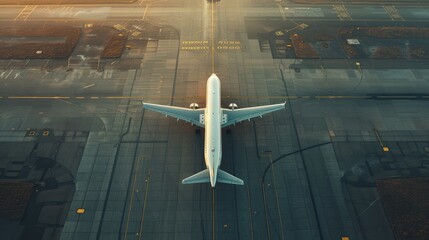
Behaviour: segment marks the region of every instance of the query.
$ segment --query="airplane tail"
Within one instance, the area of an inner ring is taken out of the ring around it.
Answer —
[[[202,171],[193,175],[182,180],[182,184],[190,184],[203,183],[210,182],[210,177],[208,169],[206,169]],[[242,185],[244,184],[243,180],[240,179],[220,169],[218,169],[216,182],[217,181],[218,182],[229,184]]]

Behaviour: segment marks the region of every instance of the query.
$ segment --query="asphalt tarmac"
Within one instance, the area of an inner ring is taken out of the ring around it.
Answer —
[[[429,21],[427,6],[403,5],[387,5],[299,5],[282,2],[252,1],[141,1],[128,5],[103,6],[93,5],[5,6],[0,9],[0,26],[11,24],[53,24],[79,26],[84,29],[84,44],[80,44],[69,60],[0,60],[0,140],[5,143],[29,141],[23,137],[29,129],[49,129],[54,132],[85,132],[85,147],[80,157],[79,167],[73,170],[75,189],[68,212],[58,219],[59,225],[43,226],[46,239],[339,239],[395,239],[372,181],[377,178],[391,178],[399,176],[424,177],[429,175],[426,149],[429,145],[427,101],[429,97],[429,70],[425,67],[415,67],[406,60],[402,68],[392,67],[387,61],[374,65],[364,61],[359,69],[351,59],[323,60],[311,63],[295,59],[273,59],[271,48],[257,37],[285,27],[294,28],[305,22],[310,28],[323,21],[329,27],[344,24],[383,24],[423,26]],[[194,126],[141,109],[141,101],[185,107],[194,102],[205,107],[205,82],[213,71],[219,76],[222,86],[222,105],[226,108],[231,101],[242,107],[288,102],[285,110],[233,126],[230,133],[223,132],[223,154],[222,169],[244,180],[245,186],[218,185],[212,190],[208,184],[181,185],[182,179],[204,169],[203,154],[204,131],[196,132]],[[130,31],[129,45],[120,59],[99,59],[95,53],[100,46],[91,45],[91,38],[98,38],[98,32],[90,30],[101,26]],[[396,161],[388,168],[378,167],[388,161]],[[423,166],[416,171],[406,171],[416,165]],[[420,66],[425,66],[427,60],[416,60]],[[86,213],[78,214],[77,208],[84,208]],[[15,239],[23,239],[18,233]]]

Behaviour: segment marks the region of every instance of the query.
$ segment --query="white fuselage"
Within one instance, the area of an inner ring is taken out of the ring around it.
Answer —
[[[217,175],[218,170],[221,163],[222,152],[221,135],[221,126],[222,114],[220,98],[221,94],[221,90],[220,81],[218,77],[214,74],[212,74],[207,81],[206,96],[206,105],[204,117],[205,133],[204,155],[205,159],[205,163],[210,175],[210,182],[212,187],[214,187],[216,183]]]

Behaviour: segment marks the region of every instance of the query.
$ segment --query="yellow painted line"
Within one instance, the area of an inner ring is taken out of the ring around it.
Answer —
[[[215,237],[216,228],[214,227],[216,226],[215,219],[215,215],[216,211],[215,208],[216,204],[215,206],[215,188],[212,188],[212,238],[213,240],[217,239]],[[212,2],[213,4],[213,0],[212,0]]]
[[[28,5],[26,5],[20,12],[16,17],[14,20],[16,21],[25,10],[26,9]]]
[[[84,214],[85,213],[85,209],[83,208],[78,208],[76,211],[77,214]]]
[[[60,96],[10,96],[6,98],[10,99],[70,99],[70,97]]]
[[[142,18],[142,20],[144,20],[147,14],[148,8],[149,8],[149,4],[147,4],[144,11]]]
[[[29,14],[28,12],[24,20],[26,21],[28,18],[35,10],[38,6],[39,5],[35,5],[30,11]]]
[[[296,96],[286,96],[283,98],[290,99],[297,99],[300,97]],[[280,96],[278,97],[273,96],[273,98],[282,98]]]
[[[125,228],[124,236],[124,240],[128,239],[127,238],[128,229],[131,212],[134,197],[135,189],[136,182],[139,169],[139,163],[143,156],[140,156],[138,160],[136,165],[136,169],[134,175],[134,179],[132,189],[132,193],[130,201],[130,207],[129,205],[127,220]]]
[[[280,206],[278,192],[276,186],[278,186],[276,180],[276,178],[274,166],[272,156],[270,153],[268,156],[270,160],[272,175],[273,182],[274,186],[274,193],[275,191],[277,209],[278,214],[280,222],[281,234],[282,238],[280,239],[284,240],[285,239],[284,234],[283,224],[281,211],[280,210]]]
[[[133,100],[156,99],[201,99],[201,100],[205,99],[205,96],[177,96],[173,97],[169,96],[93,96],[89,97],[77,96],[4,96],[6,97],[0,96],[0,99],[32,99],[36,100],[39,99],[43,100],[48,99],[56,100],[73,99],[86,99],[95,100],[99,99],[118,100]],[[429,96],[414,96],[410,95],[406,96],[395,96],[397,95],[389,96],[346,96],[336,95],[314,96],[272,96],[266,95],[268,96],[222,96],[221,99],[335,99],[374,99],[388,99],[392,98],[403,99],[429,99]]]
[[[375,134],[379,143],[383,150],[384,150],[385,145],[383,143],[379,134],[378,130],[376,129],[374,129]]]
[[[367,99],[371,97],[367,96],[341,96],[330,95],[326,96],[316,96],[313,98],[320,99]]]
[[[415,96],[377,96],[377,98],[397,98],[412,99],[417,97]]]
[[[368,96],[342,96],[342,98],[349,99],[368,99],[372,97]]]
[[[28,20],[40,22],[41,21],[63,21],[69,20],[72,18],[29,18],[31,19],[26,19]],[[360,22],[369,22],[367,21],[376,22],[386,22],[386,20],[376,19],[353,19],[349,21]],[[126,21],[139,20],[140,18],[141,17],[137,17],[133,18],[109,18],[106,20],[113,21]],[[429,22],[429,19],[411,19],[409,20],[405,20],[402,22]],[[339,20],[337,19],[331,18],[333,19],[310,19],[316,21],[323,22],[335,22]],[[292,18],[294,19],[289,19],[290,21],[294,20],[299,21],[308,21],[309,19],[310,18]],[[86,21],[91,21],[104,20],[106,19],[94,18],[85,18]],[[8,19],[0,19],[0,22],[9,22],[12,20]],[[258,18],[254,20],[266,20],[264,21],[268,20],[263,18]],[[82,19],[80,18],[74,18],[77,19]]]
[[[104,10],[97,11],[97,13],[135,13],[142,12],[140,11],[144,8],[143,7],[139,7],[134,10],[108,10],[104,11]],[[147,4],[145,8],[147,8],[148,5]]]
[[[211,51],[212,69],[212,73],[215,73],[215,54],[214,37],[214,2],[215,1],[211,0],[211,46]]]
[[[315,96],[316,99],[332,99],[339,98],[337,96]]]
[[[90,3],[86,4],[80,3],[81,4],[27,4],[29,5],[36,5],[42,7],[58,7],[56,8],[63,7],[99,7],[103,5],[103,3]],[[130,5],[130,3],[118,3],[116,4],[112,4],[113,6],[124,7],[129,7]],[[23,6],[28,5],[26,4],[16,4],[12,5],[8,4],[0,4],[0,6],[10,7],[10,6],[14,7],[19,6]],[[132,5],[136,3],[136,1],[131,2],[131,6]]]
[[[109,97],[104,97],[107,99],[126,99],[137,98],[139,97],[134,97],[120,96],[113,96]]]
[[[352,19],[347,21],[360,22],[386,22],[386,20],[376,19]],[[333,22],[333,21],[337,22],[339,20],[337,19],[332,18],[330,19],[325,19],[319,18],[321,19],[311,19],[312,20],[320,22]],[[404,18],[404,22],[429,22],[429,19],[415,19],[405,20]],[[308,18],[297,17],[297,18],[290,19],[290,18],[287,20],[292,21],[292,20],[299,21],[309,21],[310,19]],[[253,20],[262,20],[267,21],[267,19],[263,18],[256,18]],[[110,18],[109,20],[111,20]]]
[[[37,5],[41,7],[94,7],[99,7],[105,5],[105,3],[81,3],[75,4],[71,3],[65,4],[31,4],[31,3],[27,5]],[[111,4],[111,6],[116,7],[125,7],[127,8],[133,5],[139,5],[146,4],[146,2],[152,2],[148,0],[147,1],[143,0],[139,1],[135,0],[137,1],[124,2]],[[374,1],[351,1],[346,3],[349,5],[364,5],[373,4],[378,6],[390,2],[386,1],[382,1],[379,3],[374,3]],[[416,6],[416,5],[420,7],[429,5],[429,4],[425,2],[421,2],[413,1],[411,2],[402,0],[404,1],[395,2],[395,5],[407,5]],[[12,4],[14,5],[6,4],[0,4],[1,7],[9,7],[24,6],[28,4]],[[317,6],[333,6],[327,1],[317,4]],[[308,7],[308,4],[294,4],[294,6],[299,7]]]
[[[147,196],[149,187],[149,183],[151,175],[151,169],[149,169],[148,176],[146,180],[146,187],[144,197],[144,203],[141,215],[141,222],[139,232],[139,239],[141,238],[143,227],[145,214],[145,210],[147,203]]]

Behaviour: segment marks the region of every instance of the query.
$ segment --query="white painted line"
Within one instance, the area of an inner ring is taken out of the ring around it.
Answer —
[[[9,76],[13,71],[13,69],[8,73],[10,74],[7,74],[5,78],[7,79]]]
[[[95,85],[96,84],[89,84],[91,85],[84,86],[82,89],[90,88],[91,87]]]

